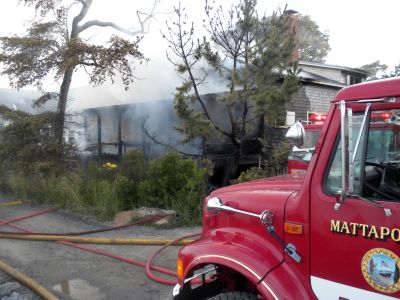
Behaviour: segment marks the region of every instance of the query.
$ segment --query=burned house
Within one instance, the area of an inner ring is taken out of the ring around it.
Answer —
[[[94,155],[101,156],[114,156],[119,157],[131,150],[136,149],[142,151],[146,158],[153,158],[165,153],[167,145],[178,149],[183,152],[194,155],[199,155],[201,147],[197,141],[184,145],[179,144],[182,136],[173,128],[179,124],[179,120],[174,112],[171,101],[161,100],[155,101],[93,108],[87,109],[82,112],[83,120],[83,134],[80,140],[80,148]]]
[[[176,129],[181,123],[175,112],[173,101],[169,100],[151,101],[147,102],[91,108],[82,111],[83,123],[83,134],[80,139],[79,146],[87,153],[102,160],[107,159],[118,159],[130,150],[134,149],[141,150],[146,158],[150,159],[161,155],[171,148],[176,149],[187,156],[194,157],[206,156],[214,162],[216,177],[221,178],[226,172],[227,161],[235,155],[236,147],[222,137],[217,136],[207,143],[199,138],[183,144],[184,135]],[[258,163],[261,151],[261,146],[257,138],[263,136],[263,123],[260,118],[256,124],[256,128],[248,134],[244,143],[243,152],[240,157],[240,164],[245,165]],[[229,132],[229,114],[224,105],[215,100],[222,94],[208,94],[202,96],[209,111],[210,116],[219,127]]]
[[[154,158],[164,153],[171,146],[190,156],[199,156],[205,154],[212,159],[216,167],[214,172],[218,178],[224,177],[229,159],[234,156],[235,147],[228,141],[221,139],[216,139],[211,143],[204,144],[203,140],[197,139],[185,144],[180,143],[183,139],[183,135],[175,128],[181,124],[175,113],[172,99],[128,104],[89,108],[82,112],[84,133],[79,144],[86,152],[99,157],[105,157],[112,156],[116,158],[120,157],[131,149],[140,149],[147,158]],[[305,62],[301,61],[300,64],[299,89],[287,106],[287,126],[291,125],[298,118],[305,120],[310,112],[327,113],[331,99],[340,89],[348,85],[365,81],[367,73],[361,70],[318,63]],[[263,122],[259,122],[254,131],[249,134],[240,157],[239,172],[251,166],[258,165],[262,154],[259,138],[268,138],[271,148],[276,148],[284,141],[284,137],[287,127],[264,127]],[[219,94],[207,94],[204,98],[211,115],[218,125],[229,130],[228,113],[216,100]]]
[[[201,141],[195,141],[186,145],[181,145],[182,135],[174,128],[180,125],[173,106],[173,101],[171,99],[128,104],[89,108],[83,111],[85,139],[80,142],[82,148],[94,154],[105,154],[122,155],[131,149],[142,149],[150,158],[165,152],[165,145],[177,146],[180,151],[190,154],[197,155],[203,151]],[[299,89],[287,106],[287,127],[297,119],[307,120],[307,116],[310,112],[327,113],[330,102],[341,88],[356,83],[364,82],[368,74],[362,70],[319,63],[300,61]],[[211,115],[218,125],[229,130],[227,122],[228,113],[215,101],[219,94],[207,94],[205,99]],[[261,123],[253,134],[253,138],[263,136]],[[214,146],[213,152],[219,152],[218,144]],[[209,149],[214,145],[208,145]]]

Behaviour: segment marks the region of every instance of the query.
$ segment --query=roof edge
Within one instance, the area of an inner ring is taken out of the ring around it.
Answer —
[[[343,67],[343,66],[327,64],[300,60],[299,63],[300,67],[302,65],[319,67],[323,68],[336,69],[344,71],[354,72],[362,74],[367,76],[369,74],[368,72],[358,68]]]

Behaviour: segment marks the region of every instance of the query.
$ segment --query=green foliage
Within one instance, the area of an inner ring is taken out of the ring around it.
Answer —
[[[139,196],[147,206],[152,206],[164,208],[169,208],[168,205],[169,199],[176,196],[178,192],[189,193],[193,191],[201,192],[205,171],[205,170],[198,168],[195,161],[183,158],[182,156],[174,152],[171,152],[151,162],[149,169],[148,178],[141,183],[139,187]]]
[[[103,168],[104,162],[90,162],[86,168],[81,170],[77,169],[66,172],[54,172],[52,166],[45,172],[37,168],[27,173],[20,169],[15,170],[10,167],[15,165],[5,161],[0,170],[0,191],[7,192],[25,199],[34,200],[40,203],[46,203],[78,213],[95,215],[104,219],[110,219],[119,211],[148,206],[177,210],[177,216],[173,225],[199,225],[202,210],[201,201],[203,194],[203,178],[205,170],[198,168],[195,161],[186,159],[175,153],[171,153],[159,158],[152,162],[149,170],[142,153],[138,151],[132,151],[127,154],[115,169]]]
[[[144,180],[147,175],[148,169],[148,162],[146,161],[142,152],[137,150],[130,151],[122,157],[122,161],[119,167],[120,173],[124,176],[131,180],[138,182]]]
[[[279,171],[283,165],[286,165],[290,147],[289,143],[285,143],[280,149],[274,149],[271,156],[268,160],[263,162],[262,166],[258,167],[253,167],[241,173],[237,179],[232,181],[232,183],[238,183],[260,179],[278,175]],[[262,145],[266,146],[266,141],[261,141]]]
[[[43,176],[38,174],[27,177],[20,173],[16,173],[9,177],[8,183],[9,187],[13,194],[24,199],[34,200],[40,203],[44,203],[49,204],[75,212],[83,214],[92,214],[104,219],[110,219],[119,211],[123,208],[122,200],[118,194],[118,188],[120,187],[112,182],[88,178],[78,173],[70,173],[55,177],[51,176]]]
[[[61,81],[59,94],[52,94],[50,98],[48,93],[44,92],[44,96],[39,99],[37,103],[43,104],[51,98],[58,97],[58,108],[56,121],[54,125],[54,132],[58,146],[62,148],[64,144],[63,136],[64,132],[65,112],[67,105],[69,90],[73,75],[77,69],[82,68],[90,77],[90,83],[97,85],[103,84],[109,78],[113,83],[115,78],[119,74],[126,90],[134,78],[134,62],[141,62],[145,61],[144,55],[139,51],[139,45],[141,38],[136,35],[143,33],[146,21],[138,20],[142,29],[136,32],[132,32],[119,26],[112,22],[104,22],[97,20],[88,21],[84,19],[90,10],[93,0],[68,1],[54,0],[18,0],[24,5],[33,7],[37,15],[33,22],[29,25],[24,35],[20,36],[13,35],[0,37],[0,64],[1,68],[0,75],[8,76],[11,86],[18,89],[32,85],[41,88],[43,80],[50,79]],[[88,38],[84,36],[86,30],[95,26],[112,28],[117,31],[136,37],[132,40],[125,39],[115,35],[111,36],[108,42],[98,45],[89,42]],[[146,20],[152,19],[151,13]]]
[[[274,120],[269,123],[282,123],[285,112],[285,103],[289,101],[291,96],[297,89],[297,63],[291,62],[295,41],[289,16],[286,12],[276,12],[270,17],[259,17],[255,9],[257,2],[253,0],[246,0],[232,7],[227,13],[214,3],[208,3],[205,8],[208,21],[205,22],[212,41],[194,42],[194,27],[186,28],[186,17],[183,13],[184,9],[179,8],[175,10],[176,16],[172,26],[167,27],[171,38],[166,38],[173,52],[179,58],[171,62],[177,67],[177,72],[188,77],[178,89],[175,98],[175,108],[179,117],[183,121],[183,125],[180,129],[187,137],[186,141],[198,137],[206,138],[214,137],[218,133],[223,135],[239,148],[243,140],[256,124],[257,117],[265,115],[267,120]],[[225,82],[228,92],[219,99],[224,106],[229,116],[227,130],[219,125],[218,121],[212,118],[205,101],[198,91],[198,87],[205,82],[206,73],[202,75],[202,69],[196,66],[205,61],[220,80]]]
[[[176,113],[182,121],[182,125],[179,129],[185,136],[183,143],[195,138],[200,138],[206,143],[225,142],[235,146],[235,156],[233,160],[237,164],[240,160],[239,156],[244,152],[244,144],[249,137],[254,138],[254,131],[260,133],[264,124],[260,120],[270,124],[279,125],[284,124],[286,112],[286,104],[297,90],[299,69],[292,55],[296,45],[290,14],[285,11],[278,11],[269,16],[258,17],[256,8],[257,0],[245,0],[239,2],[226,11],[214,1],[208,1],[205,8],[206,18],[204,22],[209,34],[210,39],[197,40],[194,25],[181,7],[176,8],[172,25],[167,24],[168,34],[163,34],[169,45],[169,59],[174,65],[180,77],[184,79],[182,85],[177,88],[174,101]],[[200,86],[216,81],[226,86],[226,92],[213,103],[199,92]],[[214,106],[229,117],[223,119],[213,113]],[[237,165],[231,168],[234,175]],[[212,80],[206,77],[212,75]]]
[[[329,43],[329,34],[326,32],[321,32],[319,26],[312,20],[310,16],[306,15],[299,15],[299,25],[300,29],[299,36],[299,54],[301,59],[307,61],[323,63],[328,53],[331,49]]]
[[[204,195],[195,188],[190,190],[184,189],[179,190],[174,196],[170,196],[165,198],[166,202],[166,206],[173,210],[177,212],[176,216],[172,222],[173,225],[180,226],[184,225],[187,226],[197,226],[201,224],[202,210],[202,199]]]
[[[121,185],[119,180],[115,180],[111,182],[107,180],[100,180],[83,176],[81,179],[79,187],[79,195],[81,196],[86,208],[89,213],[94,214],[101,217],[106,219],[111,218],[119,211],[125,208],[124,201],[125,200],[120,197],[120,193],[119,189]]]
[[[373,62],[372,63],[361,66],[360,69],[365,71],[368,73],[367,80],[375,80],[381,78],[382,75],[384,75],[388,67],[389,66],[385,64],[381,64],[379,60]]]
[[[139,194],[139,186],[148,176],[148,163],[145,159],[143,153],[137,150],[133,150],[124,155],[121,163],[119,169],[119,173],[114,181],[118,188],[119,195],[123,201],[123,209],[137,208],[144,205],[141,198]]]
[[[367,81],[381,79],[395,77],[400,76],[400,64],[394,67],[394,70],[389,73],[388,71],[387,73],[388,65],[384,64],[381,64],[379,60],[378,60],[368,64],[364,65],[360,67],[360,69],[366,71],[368,74]]]
[[[395,66],[393,71],[392,71],[388,74],[383,75],[383,78],[387,78],[396,77],[400,76],[400,64],[399,64]]]
[[[60,160],[61,150],[55,142],[53,130],[55,114],[49,112],[37,115],[31,115],[18,111],[13,111],[2,106],[0,108],[0,114],[5,118],[12,121],[11,124],[1,129],[0,134],[1,145],[0,150],[0,164],[7,163],[9,168],[16,171],[25,172],[26,174],[33,173],[48,174],[52,172],[61,172],[65,166],[64,162]]]
[[[256,167],[253,167],[241,173],[239,177],[231,183],[240,183],[254,180],[261,179],[267,177],[269,175],[264,169]]]
[[[15,36],[0,38],[1,48],[0,62],[5,67],[1,74],[9,77],[12,86],[18,89],[30,85],[41,86],[41,82],[49,76],[59,79],[63,77],[66,70],[84,67],[90,76],[90,83],[97,85],[104,83],[107,78],[113,81],[117,70],[121,76],[122,81],[127,89],[134,77],[131,63],[135,60],[141,61],[145,60],[144,56],[139,50],[140,36],[132,41],[116,36],[112,36],[106,45],[93,45],[84,41],[77,36],[68,40],[64,40],[64,32],[60,31],[62,19],[51,22],[43,23],[33,23],[25,35],[21,37]]]

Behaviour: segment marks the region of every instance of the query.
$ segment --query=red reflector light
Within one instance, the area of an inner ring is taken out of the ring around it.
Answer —
[[[309,121],[312,122],[321,122],[326,120],[327,115],[323,114],[316,114],[309,116]]]
[[[382,113],[382,115],[385,119],[390,118],[391,114],[389,113]]]
[[[371,120],[377,122],[377,121],[381,121],[383,122],[387,120],[391,117],[391,114],[387,112],[382,112],[384,113],[371,113]]]

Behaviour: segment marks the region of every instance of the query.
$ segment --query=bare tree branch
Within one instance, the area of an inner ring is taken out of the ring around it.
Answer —
[[[178,148],[176,145],[170,145],[159,140],[154,133],[152,134],[149,133],[146,126],[146,120],[142,123],[141,128],[142,130],[147,137],[152,140],[155,144],[160,145],[167,148],[167,149],[171,149],[177,151],[181,154],[187,156],[195,157],[199,157],[201,155],[197,154],[187,153],[180,150]]]
[[[104,27],[109,27],[113,28],[118,31],[129,35],[134,36],[139,34],[148,32],[150,24],[149,20],[154,17],[157,4],[159,1],[155,0],[151,11],[149,14],[138,11],[136,12],[138,20],[140,25],[140,29],[133,31],[129,29],[125,28],[122,27],[113,22],[102,21],[98,20],[91,20],[86,22],[82,25],[78,27],[78,32],[80,33],[91,27],[95,26]],[[146,19],[145,17],[143,21],[141,18],[142,15],[146,15]],[[147,29],[145,28],[146,24],[147,22]],[[91,1],[93,0],[88,0]]]
[[[125,33],[129,35],[136,35],[140,33],[143,33],[143,30],[131,31],[118,25],[113,22],[107,22],[96,20],[90,20],[92,21],[87,21],[87,22],[80,26],[79,25],[78,32],[80,33],[89,28],[94,26],[105,27],[110,27],[115,29],[121,32]]]
[[[71,4],[70,7],[73,5],[78,3],[78,2],[82,4],[83,6],[87,6],[87,2],[84,0],[75,0],[74,3]]]

